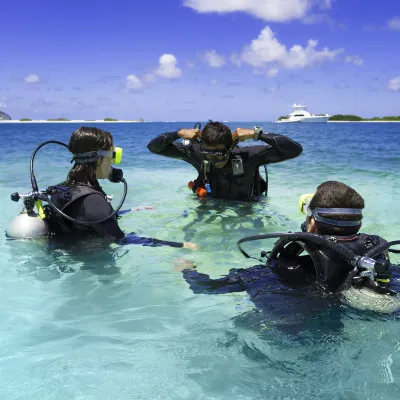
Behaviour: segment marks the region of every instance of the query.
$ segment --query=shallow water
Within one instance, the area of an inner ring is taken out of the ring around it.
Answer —
[[[200,252],[170,248],[152,248],[132,245],[107,247],[100,241],[55,248],[43,242],[0,241],[1,290],[0,315],[0,377],[4,383],[0,389],[0,398],[9,399],[320,399],[399,399],[400,341],[398,337],[398,313],[381,313],[398,306],[351,291],[341,300],[294,297],[289,290],[270,288],[268,310],[256,310],[246,293],[223,295],[193,295],[176,266],[189,261],[213,277],[219,277],[235,267],[251,267],[254,263],[243,258],[236,248],[236,241],[241,237],[262,233],[297,230],[305,217],[297,213],[297,200],[302,193],[312,193],[318,184],[329,179],[340,180],[356,188],[367,201],[362,231],[379,234],[389,240],[399,239],[399,212],[400,126],[393,124],[262,125],[264,129],[287,135],[303,145],[304,153],[296,159],[269,167],[270,191],[261,204],[237,204],[220,201],[198,202],[187,188],[187,182],[196,177],[194,169],[182,162],[152,155],[146,148],[148,141],[159,133],[191,125],[182,123],[98,124],[113,133],[116,144],[124,148],[122,167],[129,186],[129,193],[123,209],[150,204],[156,208],[127,214],[119,221],[123,230],[144,236],[179,241],[192,241],[201,244]],[[0,124],[3,147],[0,157],[2,168],[0,175],[1,222],[4,231],[9,221],[21,210],[21,205],[10,201],[9,194],[30,191],[29,157],[40,141],[52,139],[67,142],[75,124]],[[37,155],[36,178],[42,188],[62,180],[70,167],[70,155],[63,149],[50,146]],[[104,183],[105,190],[116,197],[112,203],[117,205],[123,186]],[[245,245],[257,257],[260,247],[270,249],[271,242]],[[230,124],[232,128],[260,123]]]

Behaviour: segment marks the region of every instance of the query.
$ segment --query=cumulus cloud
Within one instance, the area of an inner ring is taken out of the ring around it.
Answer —
[[[126,88],[130,90],[138,90],[142,88],[143,87],[143,83],[141,81],[136,75],[132,74],[131,74],[126,77]]]
[[[400,31],[400,17],[394,17],[387,22],[387,27],[391,30],[396,30]]]
[[[331,0],[184,0],[184,5],[200,13],[220,13],[243,12],[264,20],[266,21],[281,22],[304,18],[310,13],[316,10],[326,10],[331,8]]]
[[[270,68],[267,72],[267,76],[271,78],[276,77],[278,74],[279,73],[279,69],[277,68]]]
[[[242,61],[247,63],[257,68],[267,67],[269,63],[274,63],[288,69],[299,69],[308,67],[318,62],[333,60],[344,49],[330,50],[326,47],[321,50],[316,49],[318,42],[315,40],[309,40],[306,47],[295,45],[288,49],[278,41],[270,27],[266,26],[259,35],[258,38],[253,40],[243,51],[241,57]]]
[[[38,83],[40,79],[38,75],[34,74],[30,74],[26,76],[24,80],[27,83]]]
[[[166,79],[177,79],[182,75],[182,71],[177,67],[177,60],[175,56],[171,54],[164,54],[160,57],[159,61],[159,65],[155,72],[158,75]]]
[[[356,65],[361,66],[364,64],[364,61],[360,56],[356,55],[354,56],[346,56],[345,61],[347,63],[352,63]]]
[[[397,77],[392,79],[388,82],[388,88],[393,91],[400,91],[400,76]]]
[[[225,64],[225,60],[223,56],[218,54],[215,50],[205,52],[203,56],[205,62],[210,66],[214,68],[220,68]]]

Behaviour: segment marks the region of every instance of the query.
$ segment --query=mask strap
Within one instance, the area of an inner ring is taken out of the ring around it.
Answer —
[[[323,214],[358,215],[362,216],[362,209],[346,208],[318,208],[318,207],[313,210],[308,210],[307,216],[311,217],[312,215],[316,221],[330,225],[346,227],[347,226],[353,227],[361,225],[361,220],[353,221],[348,221],[338,220],[326,218],[320,215],[321,213]]]
[[[73,159],[72,157],[71,164],[74,160],[76,164],[80,164],[92,162],[99,160],[102,157],[111,157],[115,156],[113,151],[99,150],[97,151],[93,151],[82,153],[77,154],[73,154]]]

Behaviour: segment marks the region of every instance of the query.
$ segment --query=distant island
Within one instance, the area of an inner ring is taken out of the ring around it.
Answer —
[[[11,117],[7,114],[4,112],[0,111],[0,121],[7,121],[11,120]]]
[[[70,119],[64,118],[57,118],[53,119],[49,119],[46,121],[54,121],[52,122],[56,121],[60,121],[61,122],[66,121],[70,121]]]
[[[144,118],[125,120],[120,120],[108,117],[100,120],[88,119],[90,120],[75,120],[63,117],[57,118],[50,118],[46,120],[42,119],[37,119],[37,120],[29,118],[22,118],[18,120],[12,120],[10,116],[0,111],[0,122],[38,122],[42,123],[49,122],[72,122],[70,123],[93,122],[99,123],[104,122],[145,122]]]
[[[359,116],[355,115],[346,115],[338,114],[330,117],[328,121],[335,121],[352,122],[369,121],[384,122],[399,121],[400,123],[400,116],[387,116],[381,117],[367,118],[363,118]]]

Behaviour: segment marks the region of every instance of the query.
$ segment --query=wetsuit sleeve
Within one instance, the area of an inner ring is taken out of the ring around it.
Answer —
[[[222,278],[216,279],[212,279],[206,274],[200,273],[195,270],[190,269],[186,269],[182,271],[184,280],[189,284],[191,290],[196,294],[204,293],[207,294],[223,294],[228,293],[245,291],[245,288],[239,279],[239,278],[235,272],[231,272],[229,275]]]
[[[81,219],[88,221],[88,222],[101,220],[105,218],[110,215],[113,211],[111,204],[107,202],[105,198],[101,195],[96,193],[95,194],[91,194],[83,198],[81,208],[84,212],[84,218]],[[92,225],[92,228],[99,236],[104,237],[110,236],[120,240],[124,235],[123,231],[119,227],[115,217],[113,217],[101,223]]]
[[[182,151],[183,147],[181,143],[174,142],[180,138],[177,132],[170,132],[159,135],[148,143],[147,147],[150,152],[168,157],[182,160],[189,161],[189,157]]]
[[[181,242],[166,241],[153,238],[147,238],[138,236],[133,232],[128,234],[118,242],[122,245],[133,244],[138,244],[144,246],[155,247],[166,246],[178,248],[182,248],[184,244]]]
[[[258,166],[266,164],[279,162],[297,157],[302,153],[303,149],[301,145],[287,137],[282,135],[270,133],[262,133],[259,140],[269,145],[267,146],[251,146],[247,148],[249,152],[250,159],[250,163]]]

